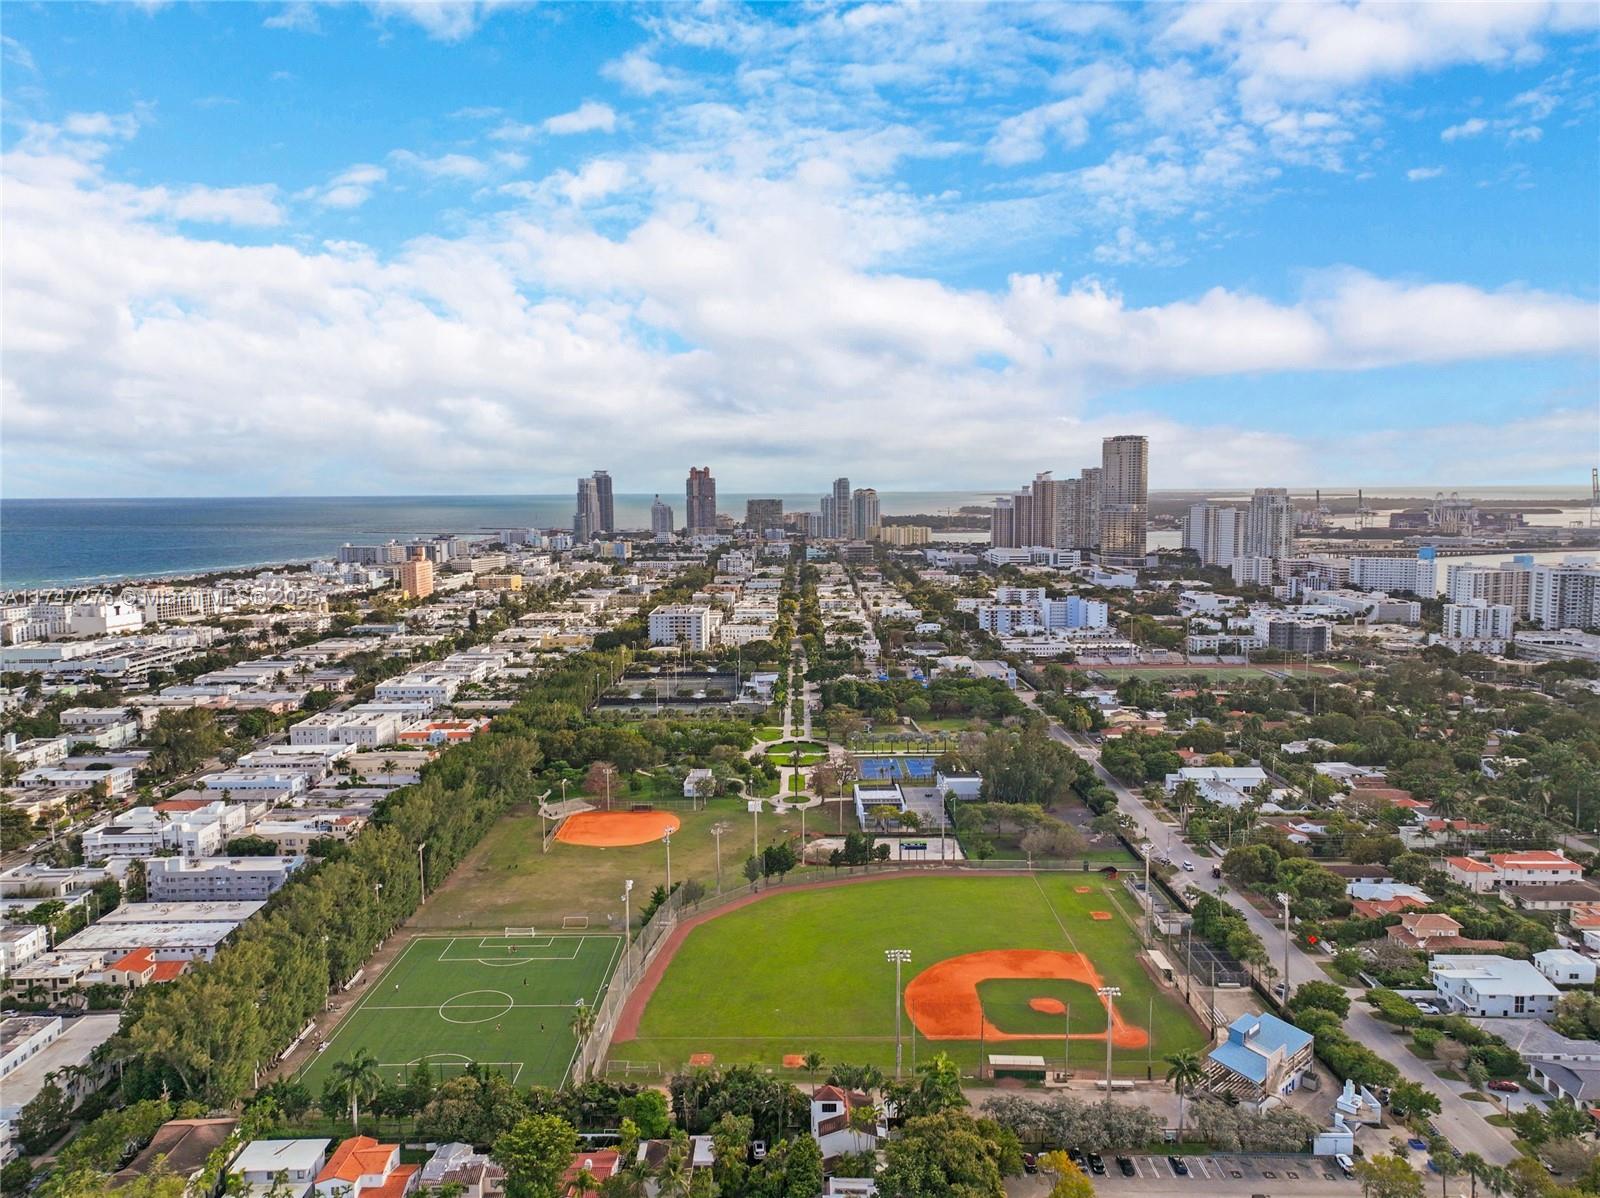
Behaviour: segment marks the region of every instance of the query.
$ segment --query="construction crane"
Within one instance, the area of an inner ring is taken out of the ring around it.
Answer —
[[[1363,490],[1358,488],[1357,505],[1357,527],[1362,530],[1367,529],[1375,513],[1365,503]]]

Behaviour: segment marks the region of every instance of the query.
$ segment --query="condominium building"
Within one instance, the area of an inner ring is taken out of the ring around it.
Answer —
[[[1240,509],[1208,502],[1201,502],[1190,506],[1185,518],[1183,547],[1197,553],[1202,565],[1229,568],[1242,550],[1242,538],[1246,522]]]
[[[1529,619],[1548,630],[1569,629],[1585,630],[1600,627],[1600,570],[1591,559],[1569,559],[1559,565],[1534,565],[1530,574]]]
[[[781,537],[784,521],[783,500],[774,498],[747,499],[745,525],[751,532],[764,537],[770,532],[776,531]]]
[[[864,540],[874,538],[880,525],[879,495],[872,487],[854,490],[852,497],[849,536],[854,540]]]
[[[591,477],[577,479],[576,504],[573,523],[573,537],[575,544],[584,544],[594,539],[597,533],[601,531],[603,516],[597,479]]]
[[[931,544],[932,530],[926,526],[904,525],[888,525],[879,527],[876,538],[883,544],[899,547],[921,546]]]
[[[693,651],[704,651],[717,641],[722,619],[721,609],[709,606],[690,604],[661,605],[650,612],[648,620],[650,642],[654,645],[681,645]]]
[[[716,484],[709,467],[691,467],[686,483],[686,527],[690,535],[713,534],[717,529]]]
[[[1366,590],[1396,591],[1409,592],[1430,599],[1437,594],[1437,566],[1432,549],[1425,548],[1412,558],[1354,556],[1348,559],[1350,568],[1349,581],[1351,586]]]
[[[609,472],[605,470],[595,470],[592,475],[598,504],[599,521],[597,531],[608,532],[615,532],[615,519],[613,485]]]
[[[1513,607],[1505,604],[1490,604],[1480,598],[1463,603],[1446,603],[1443,608],[1441,639],[1457,650],[1468,649],[1497,653],[1503,651],[1506,642],[1512,634],[1515,617]]]
[[[1138,435],[1120,435],[1104,439],[1102,446],[1102,470],[1099,515],[1100,547],[1104,556],[1121,560],[1141,559],[1145,555],[1148,512],[1148,439]]]
[[[424,557],[418,556],[404,562],[399,567],[398,579],[401,591],[408,597],[418,599],[429,597],[434,592],[434,563]]]
[[[1075,542],[1076,547],[1090,548],[1100,545],[1100,532],[1099,515],[1103,494],[1102,482],[1103,470],[1099,467],[1087,467],[1080,473]]]
[[[1445,595],[1451,603],[1462,604],[1480,599],[1491,605],[1506,605],[1512,608],[1515,618],[1528,619],[1533,560],[1529,558],[1501,563],[1493,567],[1479,565],[1451,564],[1446,567]]]
[[[990,510],[990,545],[996,548],[1011,548],[1020,546],[1017,531],[1016,511],[1011,497],[1002,496],[995,499]]]
[[[657,537],[671,537],[674,531],[673,510],[670,505],[665,504],[657,493],[654,498],[651,508],[651,530],[653,535]]]
[[[1282,559],[1290,558],[1293,553],[1295,518],[1293,506],[1286,488],[1258,488],[1254,491],[1246,516],[1243,550],[1244,555]]]
[[[839,477],[834,480],[826,511],[829,517],[829,536],[842,539],[849,536],[851,505],[851,493],[850,480],[846,477]]]
[[[146,860],[147,897],[154,902],[197,901],[242,901],[266,899],[284,885],[291,873],[306,862],[303,856],[267,856],[263,857],[199,857],[195,858],[157,857]]]

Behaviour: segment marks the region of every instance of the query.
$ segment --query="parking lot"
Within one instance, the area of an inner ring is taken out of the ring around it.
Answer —
[[[1135,1175],[1125,1177],[1112,1154],[1104,1157],[1106,1173],[1092,1179],[1099,1194],[1195,1195],[1221,1192],[1240,1195],[1266,1194],[1276,1198],[1294,1194],[1304,1198],[1338,1198],[1359,1193],[1355,1181],[1346,1179],[1330,1158],[1260,1154],[1218,1154],[1183,1157],[1190,1174],[1176,1175],[1165,1156],[1131,1155]],[[1008,1192],[1021,1198],[1049,1192],[1049,1178],[1041,1173],[1008,1185]]]

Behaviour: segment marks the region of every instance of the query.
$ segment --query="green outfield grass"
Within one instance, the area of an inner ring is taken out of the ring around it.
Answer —
[[[600,1000],[623,945],[620,935],[545,935],[542,928],[536,937],[472,936],[423,937],[413,940],[334,1030],[327,1049],[314,1056],[298,1077],[317,1092],[336,1063],[363,1049],[375,1055],[386,1079],[400,1080],[420,1061],[426,1061],[441,1078],[456,1075],[469,1060],[500,1071],[518,1085],[559,1086],[566,1078],[577,1044],[570,1026],[579,998],[591,1007]]]
[[[1103,1028],[1105,1011],[1093,989],[1084,983],[1060,979],[1029,980],[1028,979],[992,979],[981,983],[978,988],[986,1012],[993,1023],[1004,1031],[1058,1037],[1064,1033],[1070,1015],[1073,1031],[1080,1034]],[[1068,1009],[1058,1015],[1032,1009],[1029,1001],[1038,998],[1053,998]]]
[[[988,949],[1052,949],[1085,953],[1105,983],[1123,988],[1117,1007],[1124,1019],[1142,1028],[1154,1021],[1151,1050],[1117,1050],[1115,1068],[1119,1075],[1144,1077],[1147,1061],[1181,1049],[1204,1047],[1208,1039],[1178,998],[1155,984],[1136,958],[1138,943],[1116,885],[1094,875],[1074,874],[1027,877],[940,877],[885,879],[832,888],[780,893],[710,920],[691,931],[650,999],[636,1040],[613,1044],[616,1058],[680,1067],[695,1053],[711,1052],[719,1063],[749,1062],[776,1068],[785,1055],[817,1051],[830,1061],[894,1064],[895,1000],[893,967],[884,961],[885,948],[909,948],[913,957],[903,981],[945,958]],[[1043,1030],[1041,1039],[987,1045],[987,1051],[1062,1057],[1064,1020],[1027,1011],[1027,998],[1049,996],[1072,1002],[1074,1036],[1103,1027],[1103,1009],[1071,982],[1002,984],[987,1012],[998,1028],[1028,1016],[1019,1031]],[[977,1067],[981,1047],[976,1040],[920,1042],[919,1052],[948,1051],[969,1074]],[[1073,1040],[1071,1054],[1087,1068],[1103,1060],[1103,1040]],[[1112,921],[1091,920],[1094,909],[1116,912]],[[905,1020],[908,1052],[911,1024]]]
[[[654,886],[666,883],[666,848],[657,841],[635,846],[602,848],[553,842],[548,853],[542,851],[541,819],[525,805],[506,814],[413,917],[413,925],[430,931],[459,932],[526,925],[559,929],[567,916],[587,915],[590,929],[620,931],[624,911],[621,896],[627,878],[635,881],[633,912],[635,919]],[[744,799],[718,798],[699,811],[671,808],[682,824],[671,842],[673,881],[697,880],[713,893],[716,888],[714,825],[728,826],[722,842],[723,880],[731,887],[743,884],[742,865],[757,846],[799,837],[802,821],[798,811],[776,816],[768,807],[757,820],[747,812]],[[835,834],[836,822],[812,817],[808,835]]]

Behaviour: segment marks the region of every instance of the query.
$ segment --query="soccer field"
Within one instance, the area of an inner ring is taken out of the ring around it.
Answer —
[[[893,1066],[896,1016],[895,967],[884,958],[891,947],[910,950],[901,1013],[907,1063],[912,1052],[947,1051],[971,1074],[984,1053],[1032,1055],[1098,1073],[1104,1069],[1107,1014],[1095,986],[1115,986],[1114,1071],[1121,1077],[1144,1077],[1148,1062],[1163,1072],[1162,1055],[1207,1044],[1207,1037],[1178,996],[1156,984],[1137,957],[1139,942],[1129,919],[1132,908],[1120,885],[1096,874],[1062,873],[1030,876],[898,878],[782,892],[710,919],[689,932],[644,1008],[635,1039],[612,1043],[612,1057],[679,1067],[696,1054],[711,1054],[719,1064],[748,1062],[771,1066],[815,1050],[831,1061]]]
[[[315,1090],[322,1085],[334,1064],[363,1048],[375,1055],[386,1078],[404,1077],[420,1060],[428,1063],[441,1078],[455,1075],[470,1061],[503,1072],[514,1084],[559,1086],[566,1077],[578,1043],[570,1027],[578,1000],[593,1008],[601,998],[622,948],[622,937],[608,934],[540,934],[536,936],[431,936],[414,939],[338,1025],[327,1047],[304,1068],[298,1078]]]

